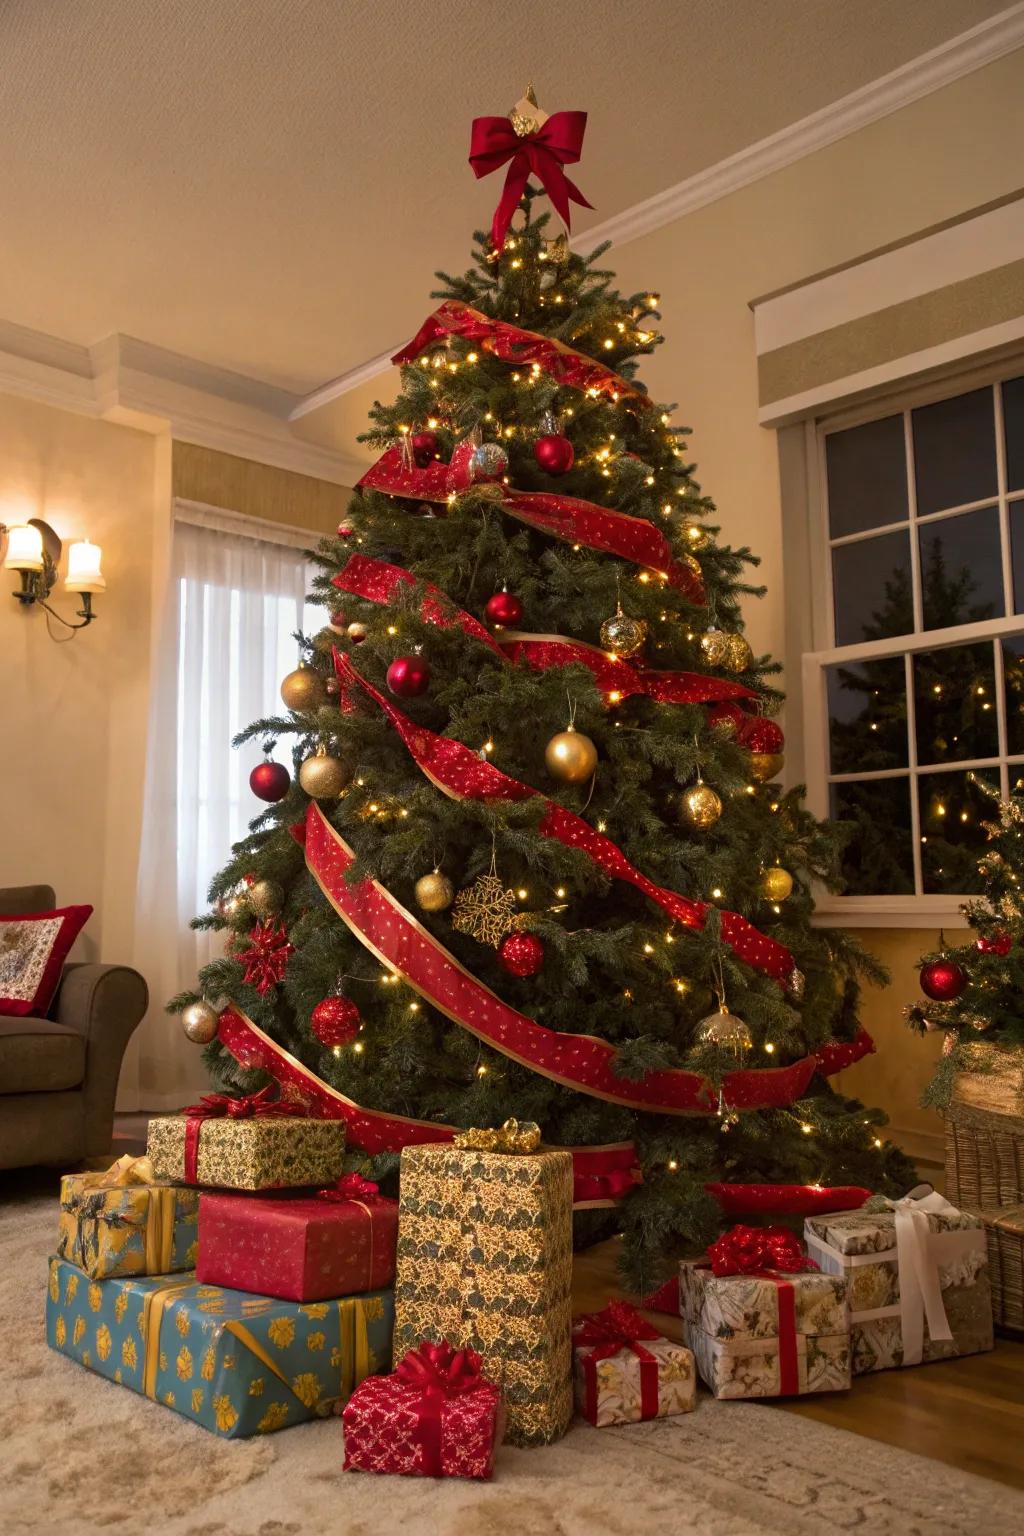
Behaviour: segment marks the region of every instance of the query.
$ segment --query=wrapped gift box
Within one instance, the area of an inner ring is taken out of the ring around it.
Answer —
[[[394,1280],[399,1202],[378,1197],[375,1186],[368,1186],[365,1199],[203,1193],[200,1203],[200,1236],[196,1278],[203,1283],[218,1284],[297,1301],[313,1301],[388,1287]]]
[[[629,1423],[690,1412],[696,1407],[696,1374],[694,1354],[688,1348],[661,1335],[625,1303],[612,1303],[605,1311],[579,1320],[573,1328],[575,1401],[578,1411],[595,1426]]]
[[[872,1201],[859,1210],[808,1218],[804,1228],[809,1252],[825,1272],[847,1277],[850,1293],[852,1362],[855,1375],[993,1349],[993,1322],[985,1226],[980,1217],[958,1211],[940,1195],[931,1194],[898,1202]],[[927,1276],[924,1290],[919,1276]]]
[[[222,1436],[239,1437],[272,1431],[330,1413],[367,1374],[389,1369],[393,1314],[390,1291],[303,1305],[197,1283],[191,1276],[93,1280],[68,1262],[54,1257],[50,1263],[46,1326],[49,1345],[99,1374],[164,1404]]]
[[[186,1271],[196,1264],[198,1192],[191,1187],[152,1183],[109,1185],[101,1182],[108,1175],[70,1174],[61,1178],[58,1255],[74,1263],[92,1279]],[[124,1159],[128,1164],[145,1160]]]
[[[500,1386],[507,1414],[507,1439],[521,1445],[548,1443],[564,1433],[571,1419],[572,1157],[568,1152],[539,1152],[529,1155],[461,1149],[447,1144],[409,1147],[402,1151],[396,1284],[396,1355],[416,1346],[424,1339],[447,1340],[454,1348],[469,1347],[482,1355],[484,1374]]]
[[[701,1377],[718,1398],[752,1398],[846,1390],[852,1385],[847,1290],[845,1280],[817,1272],[715,1275],[707,1264],[685,1261],[680,1265],[680,1309]]]
[[[391,1375],[368,1377],[352,1394],[343,1412],[345,1443],[345,1469],[390,1474],[488,1479],[492,1476],[494,1452],[504,1429],[499,1387],[479,1375],[479,1356],[473,1390],[449,1393],[424,1391],[424,1383],[403,1378],[402,1368]],[[447,1346],[425,1346],[450,1361],[458,1356]]]
[[[153,1118],[148,1127],[147,1150],[158,1178],[190,1183],[248,1190],[295,1187],[318,1188],[334,1184],[344,1170],[345,1128],[343,1121],[288,1116],[240,1118],[229,1116],[191,1120],[185,1115]],[[195,1169],[190,1168],[186,1148],[191,1139],[195,1156]]]

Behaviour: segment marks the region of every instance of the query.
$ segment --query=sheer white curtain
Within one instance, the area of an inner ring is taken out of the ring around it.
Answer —
[[[311,572],[297,543],[313,544],[317,536],[274,532],[249,534],[246,521],[209,512],[198,521],[175,520],[171,559],[171,581],[160,649],[156,660],[147,752],[147,775],[136,916],[135,963],[150,984],[151,1005],[127,1055],[117,1104],[120,1109],[175,1109],[207,1085],[200,1050],[185,1039],[178,1020],[163,1013],[165,1000],[194,982],[197,970],[224,946],[221,934],[191,931],[189,919],[208,909],[207,890],[211,879],[260,807],[248,787],[248,774],[261,757],[259,740],[234,751],[231,738],[254,719],[280,711],[279,680],[298,663],[293,632],[319,626],[318,609],[306,613],[304,600]],[[275,754],[291,767],[286,743]]]

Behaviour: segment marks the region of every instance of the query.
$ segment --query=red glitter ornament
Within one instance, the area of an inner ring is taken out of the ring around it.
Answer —
[[[255,766],[249,777],[250,788],[254,795],[267,803],[276,803],[283,799],[289,789],[291,781],[289,771],[281,764],[268,760]]]
[[[415,432],[410,439],[414,462],[418,468],[426,468],[431,461],[440,458],[440,443],[437,434],[430,430]]]
[[[541,969],[544,959],[544,948],[542,942],[536,935],[526,932],[512,932],[503,939],[498,950],[498,958],[500,963],[507,972],[516,977],[525,978],[533,976]]]
[[[780,753],[784,750],[785,740],[783,731],[775,721],[762,717],[751,719],[747,717],[749,724],[740,727],[739,736],[743,746],[753,753],[772,754]]]
[[[931,999],[937,1001],[953,1001],[960,996],[967,984],[967,975],[959,964],[945,957],[922,965],[920,972],[920,983],[922,991]]]
[[[493,625],[503,627],[510,627],[520,623],[524,610],[522,602],[518,596],[504,589],[490,596],[485,607],[485,614],[488,622]]]
[[[338,537],[343,538],[350,538],[354,532],[354,528],[349,523],[343,523],[338,525],[336,532]]]
[[[424,693],[429,684],[431,673],[429,665],[420,655],[398,656],[390,665],[387,671],[386,678],[388,689],[395,696],[406,698],[418,697]]]
[[[1001,957],[1008,955],[1012,947],[1012,937],[1006,930],[998,932],[990,938],[980,934],[974,945],[980,954],[994,954]]]
[[[320,1043],[327,1047],[340,1047],[349,1044],[358,1035],[361,1017],[357,1006],[351,999],[340,995],[333,995],[325,998],[313,1008],[310,1019],[312,1032]]]
[[[560,475],[566,473],[572,468],[574,461],[574,450],[571,440],[559,434],[547,434],[538,438],[534,444],[534,456],[539,467],[549,475]]]

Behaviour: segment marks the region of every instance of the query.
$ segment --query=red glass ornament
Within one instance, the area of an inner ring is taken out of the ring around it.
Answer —
[[[743,746],[753,753],[772,754],[783,752],[785,743],[784,733],[775,721],[762,717],[748,718],[749,722],[745,729],[741,726],[739,734]]]
[[[725,726],[727,722],[731,722],[735,729],[736,738],[741,737],[750,720],[750,716],[737,704],[730,701],[715,704],[708,712],[709,723],[713,726]]]
[[[537,465],[549,475],[560,475],[570,471],[574,462],[574,450],[571,440],[559,434],[547,434],[538,438],[534,444],[534,453]]]
[[[347,523],[343,523],[338,525],[336,532],[338,537],[343,538],[350,538],[354,532],[353,527]]]
[[[431,460],[440,458],[440,444],[436,432],[425,430],[414,433],[410,439],[414,462],[418,468],[426,468]]]
[[[250,789],[258,798],[269,803],[276,803],[283,799],[289,789],[291,781],[289,771],[281,764],[268,760],[257,765],[252,771],[249,778]]]
[[[931,999],[937,1001],[952,1001],[960,996],[967,984],[967,975],[959,964],[945,957],[922,965],[920,972],[920,985],[923,992]]]
[[[980,954],[994,954],[1001,957],[1008,955],[1012,947],[1012,937],[1007,931],[999,931],[991,939],[981,935],[977,938],[975,946]]]
[[[342,610],[335,610],[330,615],[329,622],[329,626],[339,632],[344,632],[348,622],[344,613]]]
[[[519,623],[522,619],[524,610],[522,602],[515,594],[503,590],[492,595],[488,600],[485,607],[485,614],[488,622],[496,626],[510,627]]]
[[[431,674],[429,665],[423,657],[416,655],[398,656],[388,668],[386,678],[388,689],[394,695],[406,698],[417,697],[425,691],[429,684]]]
[[[310,1021],[312,1031],[321,1044],[328,1047],[346,1046],[358,1035],[361,1016],[355,1003],[347,997],[335,995],[325,998],[313,1008]]]
[[[541,969],[544,959],[544,948],[542,942],[536,935],[526,932],[513,932],[505,937],[499,946],[498,955],[499,961],[505,970],[512,975],[522,978],[533,976]]]

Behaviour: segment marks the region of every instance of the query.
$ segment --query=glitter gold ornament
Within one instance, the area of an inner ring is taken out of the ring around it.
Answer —
[[[275,916],[279,913],[284,899],[283,889],[277,882],[266,879],[256,880],[248,889],[246,898],[250,911],[256,916],[263,919]]]
[[[737,632],[728,635],[724,662],[725,668],[734,673],[741,673],[747,670],[753,659],[753,654],[750,646],[743,635]]]
[[[791,895],[794,883],[792,875],[786,870],[778,865],[764,869],[760,883],[761,894],[768,900],[777,903],[785,901]]]
[[[545,764],[548,772],[553,777],[567,783],[585,783],[596,771],[598,760],[597,749],[591,738],[580,732],[570,723],[566,730],[555,734],[548,742],[545,751]]]
[[[496,873],[493,862],[491,872],[481,876],[469,886],[457,892],[452,909],[452,925],[457,931],[468,934],[478,941],[497,947],[506,933],[512,928],[515,911],[516,900],[514,892],[506,888]]]
[[[696,1026],[696,1036],[699,1044],[729,1051],[737,1057],[752,1047],[752,1038],[748,1025],[740,1018],[729,1011],[723,1001],[717,1011],[701,1019]]]
[[[297,712],[305,712],[318,708],[326,702],[326,692],[323,681],[318,672],[301,663],[298,668],[286,675],[280,686],[281,697],[286,707]]]
[[[330,755],[322,742],[314,755],[304,760],[299,769],[299,781],[303,790],[313,799],[336,799],[348,784],[351,776],[348,767],[339,759]]]
[[[419,907],[426,912],[436,912],[444,910],[451,906],[455,894],[452,882],[438,870],[434,871],[419,878],[415,885],[415,898]]]
[[[728,649],[729,636],[713,624],[700,636],[700,649],[703,657],[707,664],[714,667],[722,666],[725,662]]]
[[[750,768],[752,777],[759,783],[764,783],[776,778],[780,774],[785,762],[784,753],[750,753]]]
[[[722,802],[719,796],[710,786],[700,780],[683,794],[681,807],[682,815],[688,824],[699,830],[705,830],[716,824],[722,813]]]
[[[645,621],[625,614],[619,604],[616,614],[602,622],[599,633],[602,647],[620,657],[628,658],[638,653],[644,645],[648,632],[648,626]]]
[[[208,1044],[216,1037],[219,1019],[217,1010],[202,999],[190,1004],[182,1011],[181,1018],[184,1033],[191,1042],[197,1044]]]

